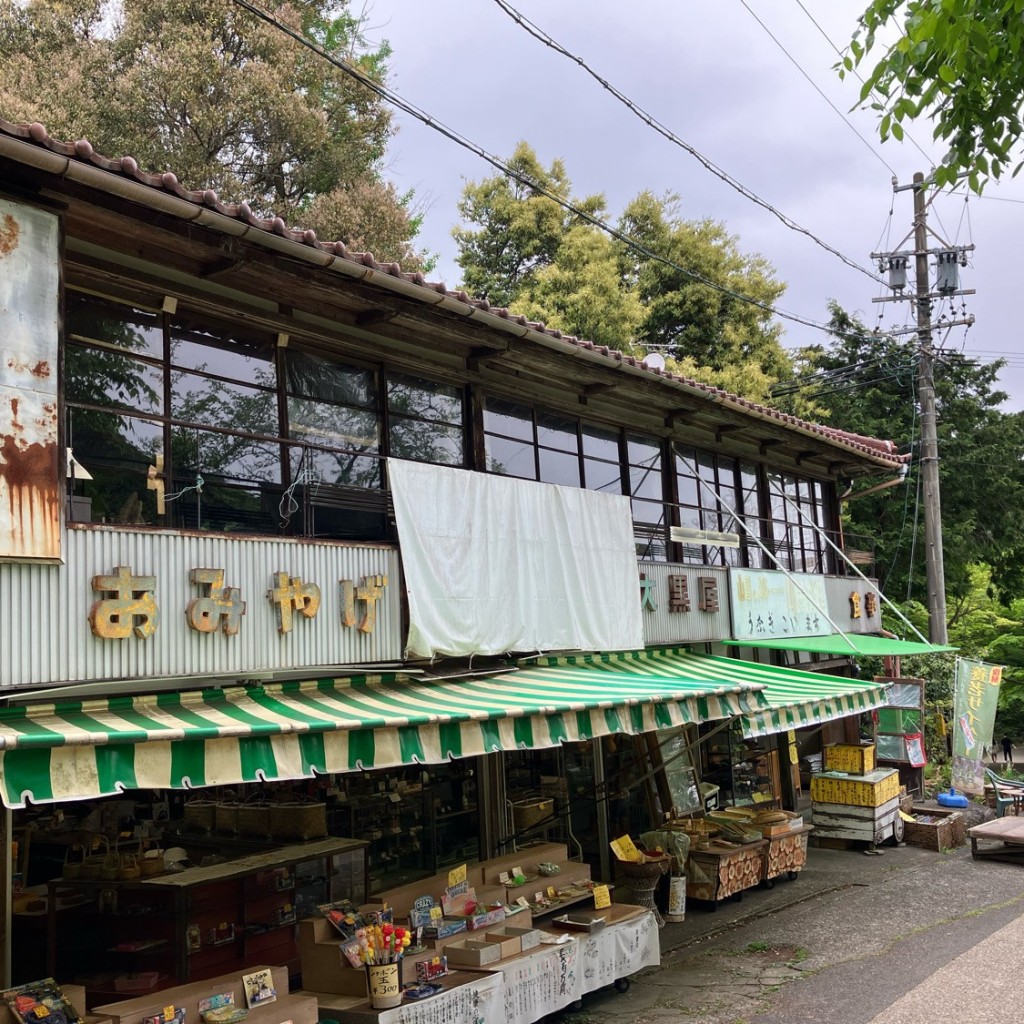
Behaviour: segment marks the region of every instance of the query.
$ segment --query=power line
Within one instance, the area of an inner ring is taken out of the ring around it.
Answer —
[[[232,0],[235,4],[295,40],[386,101],[490,164],[503,174],[538,193],[585,222],[605,232],[634,251],[720,293],[784,319],[835,336],[837,332],[828,325],[775,307],[768,303],[724,286],[659,254],[559,196],[524,174],[516,170],[451,128],[371,78],[354,66],[331,53],[299,31],[293,29],[248,0]]]
[[[761,27],[821,97],[843,121],[872,154],[894,177],[898,177],[895,171],[860,133],[852,123],[827,96],[752,9],[745,0],[740,0],[741,4]]]
[[[797,5],[807,17],[841,60],[845,60],[844,55],[813,16],[807,9],[801,0],[796,0]],[[904,136],[931,165],[933,163],[933,159],[904,128]],[[862,83],[867,84],[855,67],[852,72]]]
[[[772,214],[788,228],[807,237],[824,249],[837,257],[845,264],[875,281],[882,280],[874,274],[794,221],[770,203],[752,191],[664,125],[591,67],[583,58],[569,50],[532,22],[505,0],[493,0],[496,4],[515,23],[532,37],[576,64],[643,122],[666,139],[692,156],[709,171],[743,196]]]

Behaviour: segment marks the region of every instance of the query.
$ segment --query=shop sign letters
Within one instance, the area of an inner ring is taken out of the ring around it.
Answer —
[[[92,604],[88,617],[93,634],[102,639],[124,639],[132,635],[144,639],[154,636],[160,624],[160,614],[156,598],[157,580],[155,576],[133,574],[132,566],[116,566],[112,574],[94,576],[90,585],[99,598]],[[225,585],[225,570],[221,568],[194,568],[189,571],[189,583],[200,592],[185,607],[185,617],[189,628],[203,634],[238,635],[247,606],[239,588]],[[267,600],[275,607],[278,633],[285,635],[292,631],[297,621],[315,619],[321,607],[322,595],[320,586],[283,571],[273,573]],[[357,629],[364,634],[373,633],[377,623],[377,605],[384,597],[389,578],[385,575],[373,574],[362,577],[358,584],[350,579],[339,580],[341,627]]]
[[[668,611],[672,614],[678,613],[682,614],[689,613],[692,609],[688,577],[684,574],[670,574],[667,578],[668,602]],[[700,576],[696,579],[698,595],[697,606],[701,612],[712,613],[719,611],[719,591],[717,578],[709,576]],[[655,580],[647,578],[642,572],[640,578],[641,605],[643,611],[657,612],[658,606],[655,597]]]

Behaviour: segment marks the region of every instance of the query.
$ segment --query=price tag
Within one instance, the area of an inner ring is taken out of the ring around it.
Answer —
[[[593,890],[595,909],[602,909],[611,906],[611,899],[608,885],[596,885]]]
[[[515,877],[523,876],[524,872],[520,866],[517,866],[512,868],[512,876]]]
[[[400,794],[396,792],[392,792],[388,794],[389,800],[393,803],[400,803],[402,798]]]
[[[516,901],[517,905],[523,908],[529,908],[529,903],[525,897],[518,897]]]
[[[163,1016],[166,1021],[170,1021],[174,1019],[175,1015],[175,1005],[164,1006],[163,1012]]]
[[[437,921],[443,919],[443,908],[438,906],[434,906],[430,908],[430,921]]]
[[[539,891],[535,893],[535,898],[533,902],[538,903],[542,902],[543,898],[543,892]]]
[[[628,834],[610,842],[610,846],[617,858],[622,861],[641,861],[641,854]]]
[[[50,1008],[43,1004],[39,1004],[34,1008],[33,1012],[36,1017],[40,1019],[44,1019],[50,1016],[51,1011]]]
[[[554,898],[556,894],[556,890],[555,890],[554,886],[548,886],[546,892],[547,898]]]
[[[451,888],[462,882],[465,882],[467,878],[467,867],[465,863],[449,871],[448,876],[448,887]]]
[[[511,880],[510,877],[509,872],[505,871],[500,873],[499,878],[499,883],[505,885],[509,884]]]

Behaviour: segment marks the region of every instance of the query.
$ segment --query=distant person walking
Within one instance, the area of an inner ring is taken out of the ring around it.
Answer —
[[[1004,763],[1012,765],[1013,761],[1013,752],[1014,746],[1011,739],[1008,735],[1004,735],[1001,740]]]

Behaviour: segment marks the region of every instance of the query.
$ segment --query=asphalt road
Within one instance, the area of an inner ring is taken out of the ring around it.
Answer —
[[[588,998],[577,1020],[595,1024],[675,1024],[682,1021],[720,1024],[969,1024],[993,1021],[1024,1022],[1024,866],[972,860],[966,847],[947,854],[905,847],[887,849],[881,858],[853,852],[811,849],[808,865],[795,882],[779,882],[772,891],[751,890],[740,903],[726,902],[714,913],[697,906],[688,907],[686,924],[666,926],[662,933],[662,965],[636,977],[627,996],[602,993]]]

